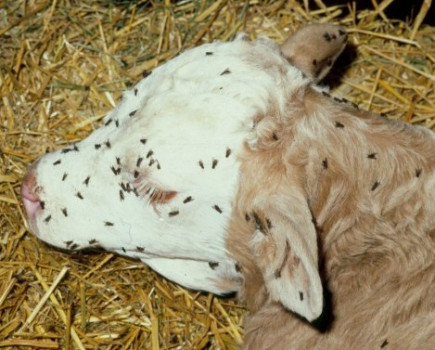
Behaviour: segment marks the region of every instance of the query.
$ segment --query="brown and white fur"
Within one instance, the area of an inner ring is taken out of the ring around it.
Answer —
[[[21,194],[30,230],[41,240],[53,246],[70,251],[100,248],[140,260],[167,278],[189,288],[223,294],[238,292],[241,286],[241,275],[226,248],[227,229],[237,188],[239,168],[238,154],[243,150],[244,141],[253,133],[255,116],[267,110],[270,100],[284,102],[288,91],[297,90],[300,86],[311,85],[315,79],[329,69],[329,65],[345,45],[347,36],[341,27],[324,24],[305,27],[290,37],[282,50],[277,44],[266,38],[249,41],[247,35],[241,34],[233,41],[208,43],[185,51],[156,69],[123,94],[123,98],[117,107],[108,113],[102,125],[82,141],[44,155],[29,168],[23,180]],[[298,69],[298,63],[306,61],[312,64]]]
[[[241,173],[227,246],[237,261],[245,278],[241,297],[246,301],[249,313],[246,319],[245,349],[253,350],[326,349],[435,349],[435,135],[425,128],[409,125],[362,111],[306,86],[288,96],[286,113],[282,114],[271,104],[268,112],[258,116],[255,136],[247,144],[241,159]],[[309,323],[288,310],[294,311],[313,323]]]

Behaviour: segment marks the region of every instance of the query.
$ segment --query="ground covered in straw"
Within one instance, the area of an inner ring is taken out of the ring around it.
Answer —
[[[375,9],[357,11],[353,4],[328,7],[321,1],[202,0],[166,1],[90,0],[17,0],[0,3],[0,349],[236,349],[242,338],[243,306],[231,299],[224,299],[185,290],[161,278],[141,263],[105,253],[86,255],[69,255],[45,246],[26,230],[19,196],[20,182],[27,166],[42,154],[82,139],[101,123],[103,116],[119,101],[121,93],[153,69],[186,48],[214,40],[231,40],[237,32],[244,30],[253,38],[263,34],[281,43],[296,27],[308,22],[330,22],[343,24],[350,33],[350,44],[330,78],[333,95],[346,98],[366,109],[386,114],[391,117],[435,129],[435,28],[421,23],[432,1],[426,1],[415,13],[415,21],[400,21],[387,18],[384,11],[394,0],[380,1]]]

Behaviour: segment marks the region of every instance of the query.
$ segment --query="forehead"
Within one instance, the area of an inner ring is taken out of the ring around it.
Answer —
[[[218,123],[221,116],[235,110],[230,114],[239,115],[236,120],[246,119],[246,108],[255,109],[265,109],[272,95],[280,94],[277,87],[281,88],[288,83],[288,72],[296,73],[281,56],[278,48],[270,45],[268,41],[247,42],[240,40],[229,43],[214,43],[204,45],[186,52],[153,71],[151,75],[137,84],[132,90],[124,93],[123,100],[119,106],[104,119],[106,123],[113,119],[122,121],[142,110],[140,123],[148,126],[163,122],[164,118],[178,118],[178,127],[184,126],[189,127],[198,122]],[[226,118],[226,122],[231,120]]]
[[[255,117],[267,113],[272,101],[283,108],[287,93],[302,84],[301,74],[287,63],[276,46],[268,40],[260,40],[253,42],[238,40],[230,43],[216,43],[208,44],[189,50],[157,69],[148,77],[140,82],[131,90],[124,93],[120,105],[106,116],[103,126],[92,133],[80,146],[89,148],[97,147],[103,151],[108,151],[108,147],[100,147],[109,142],[113,151],[114,147],[121,154],[137,149],[138,141],[146,140],[149,145],[157,145],[164,150],[165,155],[173,154],[176,149],[192,156],[207,149],[197,147],[233,143],[235,133],[246,133],[250,131]]]

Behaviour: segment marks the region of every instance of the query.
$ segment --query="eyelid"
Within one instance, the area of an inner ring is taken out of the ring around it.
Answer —
[[[160,186],[150,181],[148,181],[146,177],[141,176],[133,180],[132,184],[137,190],[140,196],[144,197],[148,197],[150,204],[154,206],[161,204],[168,204],[177,194],[177,192],[172,190],[163,188]]]
[[[155,188],[150,192],[149,196],[150,202],[152,205],[161,204],[166,204],[170,202],[177,194],[177,192],[173,191],[166,191],[162,189]]]

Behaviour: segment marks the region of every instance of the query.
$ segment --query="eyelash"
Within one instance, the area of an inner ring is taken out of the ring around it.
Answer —
[[[149,198],[150,204],[156,205],[157,204],[165,204],[169,202],[177,193],[178,192],[172,191],[167,191],[160,189],[152,184],[148,183],[138,188],[138,190],[142,193],[143,193]]]

